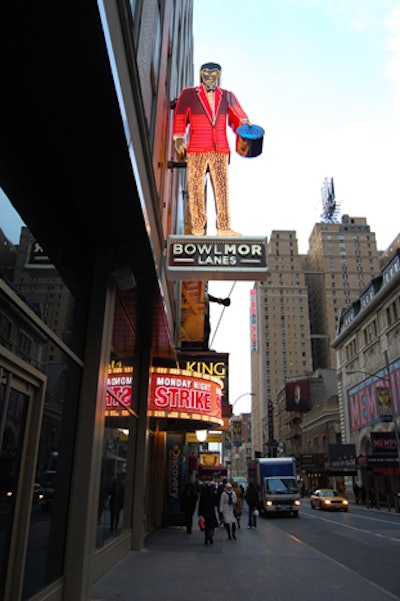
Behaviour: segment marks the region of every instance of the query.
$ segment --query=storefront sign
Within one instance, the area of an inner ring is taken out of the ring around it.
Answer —
[[[267,273],[267,239],[247,237],[223,238],[219,237],[169,236],[167,244],[167,277],[171,280],[265,280]]]
[[[371,441],[373,453],[374,455],[385,456],[392,455],[396,456],[397,444],[396,438],[394,432],[372,432],[371,435]]]
[[[223,424],[221,416],[222,381],[218,378],[184,370],[168,368],[151,368],[148,402],[148,413],[149,417],[184,419],[208,422],[219,426]]]
[[[167,433],[166,445],[167,447],[167,455],[166,468],[167,472],[166,477],[167,486],[166,497],[166,511],[180,511],[181,507],[181,503],[180,499],[185,477],[184,470],[184,451],[183,453],[184,438],[184,434]]]
[[[355,445],[351,444],[328,444],[328,461],[326,465],[327,470],[332,474],[341,475],[356,475],[356,463]]]

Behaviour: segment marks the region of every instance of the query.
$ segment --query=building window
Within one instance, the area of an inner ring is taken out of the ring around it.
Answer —
[[[371,342],[376,338],[377,334],[377,327],[376,320],[374,320],[369,324],[368,324],[364,330],[364,340],[365,344],[367,344]]]

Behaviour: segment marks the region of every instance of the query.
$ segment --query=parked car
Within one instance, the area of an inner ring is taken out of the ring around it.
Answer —
[[[318,508],[321,510],[329,510],[338,511],[342,510],[347,512],[349,508],[349,503],[346,497],[343,496],[338,490],[334,489],[318,489],[313,492],[310,497],[310,502],[312,510]]]

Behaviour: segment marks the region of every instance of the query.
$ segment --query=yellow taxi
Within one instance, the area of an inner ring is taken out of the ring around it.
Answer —
[[[317,489],[311,494],[310,499],[311,508],[314,509],[318,508],[322,510],[328,510],[339,511],[341,510],[347,512],[349,508],[349,503],[346,497],[343,496],[338,490],[334,489],[325,488],[323,489]]]

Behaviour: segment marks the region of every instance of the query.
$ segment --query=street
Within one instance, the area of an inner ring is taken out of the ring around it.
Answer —
[[[331,513],[310,509],[308,498],[303,498],[299,518],[280,516],[259,519],[257,529],[247,529],[245,509],[236,541],[227,541],[224,528],[217,529],[214,546],[204,546],[202,534],[196,528],[192,535],[187,535],[183,528],[159,529],[147,537],[144,551],[132,552],[94,585],[93,601],[130,601],[134,600],[151,601],[161,598],[165,601],[219,601],[226,597],[242,598],[248,601],[306,601],[318,599],[349,601],[375,601],[400,600],[399,558],[400,554],[400,514],[380,512],[352,505],[348,513]]]
[[[364,508],[353,505],[348,513],[335,513],[310,509],[308,499],[303,499],[301,515],[301,520],[275,520],[275,526],[286,532],[301,544],[306,545],[324,555],[347,570],[393,594],[400,598],[399,558],[400,554],[400,514],[389,515],[375,511],[369,511]]]

